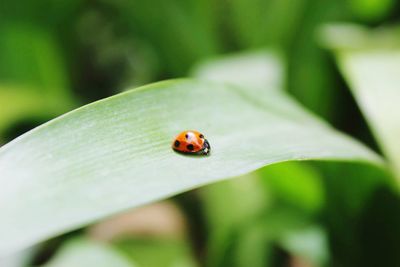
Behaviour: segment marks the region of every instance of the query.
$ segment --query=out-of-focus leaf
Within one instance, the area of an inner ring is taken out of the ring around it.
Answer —
[[[234,0],[227,2],[226,10],[227,16],[232,22],[233,28],[228,28],[233,32],[231,33],[240,46],[244,48],[256,48],[268,46],[274,46],[287,47],[292,40],[300,24],[307,2],[303,0],[272,0],[268,1],[258,0]]]
[[[398,252],[400,245],[400,241],[398,237],[400,236],[400,208],[400,198],[398,192],[387,186],[380,186],[375,189],[366,202],[363,210],[357,224],[356,232],[358,237],[358,241],[360,245],[360,262],[359,266],[400,266],[400,256]]]
[[[138,266],[133,261],[126,257],[116,249],[109,244],[96,242],[85,238],[74,238],[74,239],[67,241],[51,261],[43,267],[86,267],[90,266],[103,267],[133,267]]]
[[[255,220],[263,214],[269,206],[269,198],[262,186],[257,173],[245,175],[235,179],[221,182],[202,188],[199,193],[201,197],[207,223],[207,227],[210,231],[207,243],[207,262],[208,266],[219,266],[232,265],[227,261],[227,254],[232,243],[242,236],[237,236],[237,232],[241,230],[242,227]],[[253,234],[248,234],[249,242],[255,242],[259,240],[256,236],[254,241]],[[263,250],[263,246],[258,248]],[[262,258],[258,260],[264,262]],[[241,253],[240,249],[237,253]]]
[[[52,118],[72,108],[76,104],[68,90],[69,86],[67,80],[60,52],[55,42],[48,32],[36,27],[20,24],[13,23],[0,27],[0,103],[1,107],[0,118],[0,138],[5,138],[5,132],[10,127],[14,126],[22,121],[27,120],[41,118]]]
[[[332,70],[332,64],[329,60],[328,54],[318,46],[316,32],[320,24],[327,21],[349,19],[349,14],[345,1],[329,1],[325,2],[318,0],[310,0],[303,15],[303,19],[296,33],[296,37],[291,46],[287,50],[288,65],[287,82],[288,91],[304,105],[312,111],[326,119],[333,121],[338,118],[342,119],[342,111],[336,108],[340,101],[337,89],[341,86],[337,78]]]
[[[35,25],[41,28],[59,30],[62,23],[67,21],[70,22],[73,17],[80,6],[82,6],[82,1],[78,0],[62,1],[44,0],[39,2],[35,1],[23,1],[3,0],[0,12],[0,21],[6,24],[17,22],[23,22],[31,25]],[[46,12],[42,11],[46,10]]]
[[[52,37],[49,33],[35,27],[21,24],[13,24],[0,28],[0,56],[2,63],[0,66],[0,81],[3,83],[35,87],[41,95],[52,95],[59,98],[60,104],[69,100],[68,83],[59,49]]]
[[[398,177],[400,177],[400,144],[399,140],[400,132],[400,109],[399,105],[400,97],[400,42],[398,36],[397,31],[390,32],[384,30],[368,34],[363,28],[349,27],[345,28],[341,27],[336,29],[331,26],[330,31],[338,38],[345,40],[350,33],[353,33],[352,42],[346,40],[347,48],[340,46],[336,48],[335,53],[340,69],[347,80],[353,93],[384,152],[389,159]],[[371,40],[372,43],[365,42]]]
[[[186,74],[188,68],[193,64],[199,60],[216,53],[219,45],[216,36],[217,25],[216,20],[217,10],[215,1],[211,0],[189,0],[185,1],[173,0],[166,2],[152,0],[148,1],[129,1],[119,2],[113,1],[112,5],[120,11],[122,23],[127,26],[138,38],[145,40],[151,43],[166,67],[163,71],[173,76]]]
[[[4,138],[4,132],[11,126],[16,123],[22,118],[28,118],[32,119],[32,116],[46,116],[50,114],[56,115],[55,113],[45,108],[47,103],[45,98],[31,89],[27,89],[17,88],[9,86],[0,86],[0,105],[2,108],[0,115],[0,139]]]
[[[400,32],[400,27],[386,27],[378,28],[375,30],[371,30],[368,28],[361,25],[348,23],[335,23],[333,24],[325,24],[319,28],[318,35],[320,44],[327,48],[339,53],[342,52],[366,52],[376,50],[383,50],[390,51],[397,50],[400,45],[400,40],[399,36]]]
[[[362,19],[366,21],[370,21],[374,22],[381,19],[387,15],[392,9],[397,2],[394,0],[350,0],[348,2],[350,6],[352,11],[357,17]]]
[[[3,217],[0,221],[1,254],[13,251],[112,214],[206,184],[247,173],[266,165],[283,161],[312,159],[364,161],[380,165],[381,161],[375,154],[354,140],[337,132],[305,111],[286,96],[267,90],[256,98],[248,91],[252,89],[191,80],[177,80],[159,83],[123,93],[82,107],[37,128],[0,148],[0,181],[3,185],[0,190],[0,207]],[[190,157],[173,152],[170,146],[174,135],[185,129],[199,129],[210,139],[212,150],[210,157]]]
[[[211,262],[210,266],[231,266],[240,267],[251,266],[258,267],[269,266],[273,267],[275,258],[274,252],[274,248],[279,245],[288,250],[288,252],[305,257],[308,254],[304,251],[296,250],[294,244],[291,248],[286,242],[288,237],[303,232],[309,224],[309,219],[305,217],[301,214],[290,209],[281,208],[279,209],[271,209],[267,210],[256,219],[244,220],[241,227],[237,227],[231,234],[231,239],[226,239],[225,249],[220,251],[221,254]]]
[[[159,240],[154,239],[140,240],[131,239],[129,240],[123,240],[116,243],[116,246],[120,251],[139,265],[149,267],[193,267],[197,266],[191,254],[191,250],[189,244],[181,240],[169,240],[171,239]]]
[[[210,59],[195,66],[192,72],[192,76],[204,80],[216,81],[233,84],[240,86],[248,86],[254,88],[253,91],[257,88],[263,91],[268,90],[282,90],[283,72],[282,60],[275,54],[265,51],[254,51],[252,52],[248,52]]]
[[[338,59],[342,70],[349,82],[353,92],[376,135],[376,137],[393,165],[394,170],[400,175],[400,144],[399,140],[400,132],[400,107],[399,109],[400,93],[399,87],[400,81],[400,49],[391,51],[385,50],[375,50],[371,51],[343,53],[339,55]]]
[[[365,165],[353,164],[340,164],[329,162],[331,163],[319,163],[319,168],[323,173],[323,181],[326,193],[326,202],[323,215],[323,220],[328,231],[331,255],[331,264],[345,267],[360,266],[375,266],[377,262],[388,263],[399,254],[393,252],[398,246],[398,239],[389,237],[397,233],[395,225],[399,217],[399,201],[393,195],[390,183],[392,182],[387,174]],[[378,216],[384,210],[388,211],[386,215]],[[374,206],[375,211],[371,212],[369,206]],[[362,251],[368,247],[368,254]],[[380,197],[376,198],[378,192]],[[382,264],[385,266],[390,264]]]
[[[204,207],[208,217],[209,228],[218,229],[226,229],[233,226],[242,224],[246,220],[250,221],[255,219],[263,211],[268,207],[269,201],[268,196],[263,188],[257,173],[242,176],[230,181],[225,181],[208,186],[200,190],[200,194],[203,200]],[[228,203],[235,207],[234,209],[228,209]]]
[[[297,229],[294,231],[289,230],[284,234],[279,243],[286,249],[294,255],[305,259],[313,264],[313,266],[324,266],[328,262],[329,256],[328,240],[327,239],[326,232],[322,229],[318,227],[312,226],[314,227],[307,227],[303,229]]]
[[[250,266],[263,266],[272,260],[271,251],[271,246],[279,242],[284,235],[296,235],[296,229],[283,227],[278,235],[264,234],[270,232],[265,227],[251,226],[256,222],[264,221],[268,223],[273,218],[288,218],[291,211],[293,218],[299,217],[310,218],[320,210],[324,203],[324,190],[320,175],[310,166],[294,162],[286,162],[264,168],[255,173],[231,180],[218,183],[202,188],[200,191],[210,232],[210,238],[208,242],[207,260],[210,266],[245,266],[246,261]],[[316,251],[311,260],[322,264],[326,258],[322,259]],[[306,250],[303,255],[300,250],[295,253],[306,258],[310,256]],[[287,216],[277,216],[280,210],[286,210]],[[290,225],[290,222],[280,221],[284,225]],[[239,257],[235,260],[227,260],[231,257]]]
[[[260,180],[273,199],[275,205],[282,205],[299,210],[307,214],[317,213],[322,207],[324,203],[324,189],[321,180],[321,176],[313,167],[306,164],[307,163],[287,162],[285,163],[273,165],[268,168],[263,168],[259,174],[263,179]]]
[[[225,254],[220,255],[222,262],[218,265],[212,265],[215,266],[228,266],[243,267],[250,266],[259,267],[270,266],[270,262],[272,261],[272,242],[275,237],[271,237],[264,227],[258,223],[252,223],[252,221],[248,221],[248,224],[244,227],[237,229],[234,235],[238,237],[234,240],[230,240],[231,251],[226,251]]]

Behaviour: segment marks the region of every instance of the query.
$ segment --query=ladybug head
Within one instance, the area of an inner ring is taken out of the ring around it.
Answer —
[[[203,145],[202,152],[204,155],[208,155],[210,152],[211,148],[209,143],[207,139],[205,139]]]

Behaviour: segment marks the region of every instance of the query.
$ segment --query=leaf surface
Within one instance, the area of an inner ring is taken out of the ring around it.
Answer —
[[[324,40],[327,46],[334,49],[337,61],[341,70],[348,82],[350,87],[374,134],[383,151],[389,159],[398,178],[400,177],[400,105],[400,42],[398,37],[400,28],[384,28],[374,31],[369,31],[361,26],[343,24],[345,25],[334,25],[326,26],[322,32]]]
[[[341,160],[362,161],[381,164],[379,157],[358,142],[338,132],[305,111],[287,96],[275,91],[267,91],[256,98],[251,89],[218,83],[185,79],[161,82],[117,95],[85,106],[44,124],[0,148],[0,208],[2,215],[0,222],[0,254],[15,251],[61,233],[84,225],[118,212],[164,198],[210,183],[250,172],[267,165],[283,161],[315,159],[320,160]],[[185,129],[196,129],[204,133],[211,145],[211,155],[207,157],[187,156],[175,153],[171,148],[171,143],[175,135]]]

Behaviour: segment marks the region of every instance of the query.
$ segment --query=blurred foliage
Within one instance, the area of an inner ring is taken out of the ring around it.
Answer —
[[[170,239],[162,240],[163,239],[157,240],[148,239],[146,240],[134,239],[122,240],[117,242],[116,246],[122,254],[124,254],[130,258],[140,266],[153,267],[196,267],[197,265],[192,257],[190,249],[187,243],[182,240],[168,240]]]
[[[163,79],[188,75],[194,64],[217,55],[251,49],[275,48],[285,60],[284,88],[308,108],[337,127],[355,136],[372,147],[377,147],[329,52],[319,45],[317,33],[324,23],[353,22],[369,27],[398,24],[400,16],[400,2],[393,0],[182,0],[151,0],[145,1],[113,0],[80,0],[56,1],[2,0],[0,4],[0,142],[5,143],[33,127],[82,104],[108,96],[129,86],[136,86]],[[196,260],[207,266],[292,266],[293,260],[300,258],[310,266],[400,266],[400,202],[389,175],[363,165],[330,163],[281,163],[234,180],[218,183],[187,194],[192,199],[189,203],[177,198],[190,218],[203,218],[190,230],[200,232],[193,235],[196,249],[201,251],[192,253],[188,241],[126,239],[106,245],[84,239],[73,239],[65,244],[46,266],[71,266],[89,266],[94,258],[109,266],[197,266]],[[399,34],[394,31],[369,38],[392,44]],[[331,34],[333,42],[347,46],[349,41]],[[89,260],[83,265],[82,259]]]
[[[303,256],[315,264],[321,264],[325,263],[328,251],[324,231],[314,232],[316,237],[298,239],[295,235],[300,235],[315,227],[312,219],[317,218],[316,214],[322,208],[324,200],[323,189],[319,175],[311,166],[290,162],[267,167],[253,174],[209,186],[201,189],[204,200],[206,216],[209,220],[210,238],[208,246],[209,250],[209,266],[274,266],[274,245],[296,255]],[[308,244],[311,248],[318,248],[307,250]],[[295,185],[298,190],[293,190]]]
[[[103,244],[82,238],[75,238],[67,241],[57,254],[49,263],[44,266],[49,267],[58,267],[73,266],[78,267],[91,266],[106,267],[110,266],[121,267],[135,267],[134,262],[123,256],[113,247],[107,244]]]

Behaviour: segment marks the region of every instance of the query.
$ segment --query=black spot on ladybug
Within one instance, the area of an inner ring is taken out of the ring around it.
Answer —
[[[188,139],[189,137],[188,133],[187,135],[186,133],[185,138]]]
[[[200,138],[204,138],[204,135],[202,134],[199,135]]]
[[[189,144],[188,146],[187,144],[187,149],[193,151],[194,149],[194,148],[193,144]]]
[[[175,147],[179,147],[180,143],[177,139],[174,144]]]

